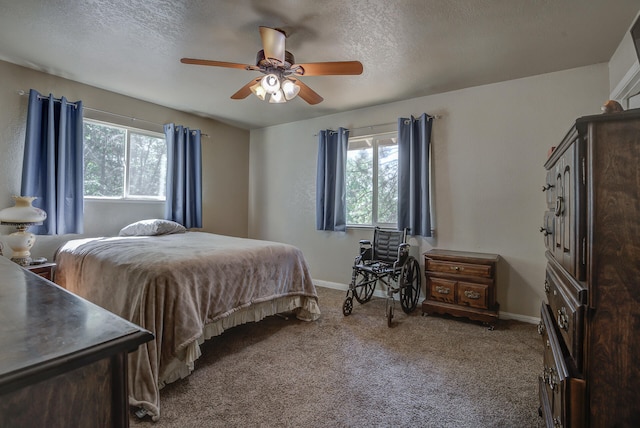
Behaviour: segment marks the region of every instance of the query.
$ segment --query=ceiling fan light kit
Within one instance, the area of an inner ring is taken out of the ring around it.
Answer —
[[[185,64],[201,65],[243,69],[263,73],[264,77],[252,80],[230,97],[234,99],[243,99],[252,93],[261,100],[265,100],[269,95],[269,103],[285,103],[299,95],[303,100],[312,105],[317,104],[322,101],[322,97],[298,79],[289,76],[351,75],[360,75],[364,69],[359,61],[345,61],[296,64],[294,57],[290,52],[285,50],[285,41],[286,35],[282,30],[259,26],[263,49],[258,52],[255,66],[236,63],[188,58],[182,58],[181,62]]]
[[[269,102],[272,103],[284,103],[293,99],[297,96],[300,91],[300,86],[286,78],[280,78],[275,74],[272,73],[265,76],[261,79],[259,84],[251,85],[251,91],[261,100],[265,100],[268,93],[270,95]]]

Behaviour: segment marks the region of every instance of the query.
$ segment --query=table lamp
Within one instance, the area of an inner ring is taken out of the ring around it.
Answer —
[[[28,227],[35,225],[40,225],[47,217],[46,212],[39,208],[31,206],[36,197],[22,196],[12,196],[15,202],[15,206],[0,210],[0,224],[5,225],[12,225],[19,230],[9,235],[6,241],[12,252],[11,260],[21,265],[26,266],[31,264],[32,260],[30,254],[30,250],[34,244],[36,239],[35,235],[27,231]]]

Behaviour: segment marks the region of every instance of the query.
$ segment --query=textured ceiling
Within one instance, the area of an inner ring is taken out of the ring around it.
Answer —
[[[0,0],[0,59],[126,95],[213,118],[248,129],[305,119],[357,108],[608,61],[640,9],[639,0],[199,0]],[[261,45],[258,26],[280,27],[287,32],[286,48],[294,54],[297,63],[360,60],[365,68],[360,76],[308,76],[301,79],[324,98],[323,102],[312,107],[299,98],[282,105],[269,104],[251,96],[239,102],[228,97],[260,73],[243,70],[180,64],[180,58],[189,57],[252,64]]]

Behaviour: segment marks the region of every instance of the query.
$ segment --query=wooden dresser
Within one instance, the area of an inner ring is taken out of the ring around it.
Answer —
[[[3,257],[0,257],[0,427],[128,427],[129,411],[127,387],[127,354],[154,337],[151,333],[63,289],[33,272],[25,269]]]
[[[499,255],[434,249],[424,253],[424,259],[426,283],[426,297],[422,304],[423,314],[437,313],[463,317],[483,322],[493,329],[498,318],[499,305],[496,300],[496,277]]]
[[[547,178],[542,190],[546,193],[547,209],[541,229],[546,248],[547,266],[544,286],[547,300],[542,303],[539,330],[544,348],[539,382],[540,413],[548,427],[640,427],[640,110],[633,110],[621,113],[583,117],[577,120],[545,164]]]

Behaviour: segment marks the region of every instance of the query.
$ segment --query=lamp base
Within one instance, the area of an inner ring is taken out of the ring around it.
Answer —
[[[7,243],[12,251],[12,255],[11,260],[23,266],[29,265],[32,261],[30,250],[33,246],[37,236],[25,230],[27,226],[21,225],[18,227],[18,231],[7,236]]]
[[[28,257],[12,257],[11,260],[12,261],[22,266],[27,266],[31,265],[32,261],[33,261],[31,257],[27,256]]]

